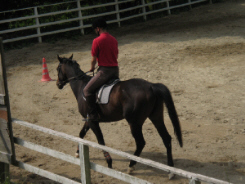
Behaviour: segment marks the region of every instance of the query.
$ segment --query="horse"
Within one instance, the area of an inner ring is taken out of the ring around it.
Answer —
[[[174,127],[174,131],[181,148],[183,145],[182,138],[181,127],[170,91],[164,84],[158,83],[152,83],[142,79],[138,79],[134,78],[116,83],[111,92],[108,104],[98,104],[98,111],[101,121],[85,121],[84,125],[79,134],[79,137],[83,139],[89,129],[91,128],[96,137],[99,144],[105,145],[103,135],[99,125],[100,122],[112,122],[126,119],[130,127],[132,136],[134,137],[136,144],[136,149],[134,153],[135,157],[140,155],[146,143],[145,142],[142,131],[142,127],[146,119],[149,118],[152,122],[157,130],[167,150],[167,162],[168,166],[174,167],[172,155],[171,137],[166,128],[163,117],[164,105],[165,104],[168,110],[168,114]],[[70,85],[78,104],[78,109],[81,115],[86,119],[88,111],[86,103],[86,100],[83,95],[83,89],[92,77],[81,70],[79,65],[73,58],[73,54],[70,58],[61,57],[57,55],[59,62],[57,69],[58,74],[58,78],[56,82],[57,88],[62,89],[68,82]],[[109,168],[112,168],[112,158],[108,152],[103,151],[106,160]],[[130,159],[129,170],[132,171],[135,169],[136,161]]]

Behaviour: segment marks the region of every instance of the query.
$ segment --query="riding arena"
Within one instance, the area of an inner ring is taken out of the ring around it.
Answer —
[[[245,184],[245,119],[244,115],[245,99],[245,2],[241,0],[223,0],[212,4],[206,4],[196,7],[191,10],[154,19],[121,26],[107,30],[119,41],[119,56],[120,80],[124,81],[134,78],[143,79],[152,83],[161,83],[167,86],[171,94],[178,116],[182,131],[183,147],[179,147],[179,142],[168,114],[168,108],[164,106],[164,123],[172,139],[172,151],[174,166],[179,169],[236,184]],[[91,49],[92,40],[97,36],[91,33],[74,39],[62,39],[53,43],[45,42],[18,49],[5,50],[6,68],[11,111],[12,117],[55,131],[78,137],[84,123],[83,119],[78,110],[78,104],[68,83],[60,90],[56,87],[58,61],[57,56],[68,58],[72,55],[84,73],[90,69]],[[81,167],[23,147],[15,144],[16,159],[31,165],[71,179],[77,182],[81,182]],[[13,123],[13,133],[15,137],[73,156],[77,148],[78,143]],[[136,145],[127,121],[123,120],[107,123],[100,123],[106,146],[130,154],[134,153]],[[167,152],[159,133],[149,118],[145,122],[142,129],[144,137],[146,143],[140,157],[167,165]],[[177,175],[169,181],[168,173],[148,165],[138,163],[130,175],[152,183],[184,184],[190,182],[186,178]],[[46,178],[14,166],[10,166],[11,181],[18,183],[57,183]],[[119,180],[91,170],[91,184],[120,184],[126,183]],[[113,169],[126,174],[130,160],[111,153],[113,164]],[[90,146],[89,151],[90,161],[103,166],[108,166],[104,158],[102,150]],[[51,81],[47,82],[40,82],[42,75],[42,61],[45,57]],[[90,130],[83,139],[97,143],[96,135]]]

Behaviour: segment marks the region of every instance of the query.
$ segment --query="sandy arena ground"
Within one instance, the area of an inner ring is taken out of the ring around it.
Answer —
[[[245,104],[245,0],[225,0],[218,3],[205,5],[195,8],[190,11],[128,26],[124,26],[108,31],[118,39],[120,52],[119,58],[120,76],[122,80],[133,78],[141,78],[154,82],[161,82],[168,86],[172,94],[181,123],[183,135],[184,147],[180,148],[174,135],[172,126],[168,116],[165,111],[165,123],[173,139],[173,155],[176,167],[189,171],[228,181],[237,184],[245,184],[245,118],[244,114]],[[8,70],[7,70],[12,116],[19,119],[71,135],[78,136],[84,122],[78,112],[76,101],[68,84],[63,90],[58,90],[54,81],[46,83],[37,82],[41,79],[42,67],[42,58],[46,57],[50,78],[57,79],[56,69],[58,62],[56,55],[69,56],[73,53],[82,70],[89,71],[91,40],[96,36],[92,34],[74,40],[62,40],[53,44],[49,43],[36,44],[30,47],[8,51],[5,54]],[[80,167],[16,146],[17,159],[27,163],[79,181],[80,177]],[[107,146],[130,153],[134,152],[135,144],[126,121],[101,124],[101,126]],[[77,144],[13,124],[13,135],[74,156]],[[166,150],[156,130],[148,119],[143,127],[146,146],[143,151],[142,157],[166,164]],[[138,163],[133,175],[154,183],[183,184],[189,182],[185,179],[177,176],[173,180],[169,181],[166,173]],[[12,181],[19,183],[54,183],[52,181],[11,166]],[[98,173],[92,172],[92,184],[118,184],[125,183]],[[129,163],[127,159],[112,155],[114,169],[126,172]],[[106,166],[102,152],[91,148],[90,153],[91,161]],[[97,142],[93,132],[89,131],[86,136],[86,140]]]

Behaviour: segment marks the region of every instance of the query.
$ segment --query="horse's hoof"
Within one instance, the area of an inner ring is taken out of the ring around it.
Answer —
[[[175,174],[171,173],[168,174],[169,180],[170,180],[174,178],[175,176]]]
[[[79,158],[79,153],[75,153],[75,157],[78,158]]]
[[[128,174],[132,174],[132,173],[135,169],[134,165],[133,167],[129,167],[127,171]]]

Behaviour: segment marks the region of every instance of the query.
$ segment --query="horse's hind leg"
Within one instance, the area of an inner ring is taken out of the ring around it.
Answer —
[[[79,136],[82,140],[83,139],[87,132],[90,128],[88,123],[87,120],[84,124],[84,125],[79,134]],[[78,157],[79,157],[79,146],[78,144],[77,150],[75,156]]]
[[[173,167],[174,165],[172,155],[172,154],[171,137],[168,132],[165,126],[163,121],[158,121],[154,120],[152,121],[156,128],[163,141],[164,144],[167,150],[167,153],[168,165]]]
[[[93,121],[89,122],[89,125],[92,130],[96,136],[97,139],[99,144],[104,145],[105,145],[105,144],[102,132],[101,131],[99,124],[99,122],[98,122]],[[106,159],[107,163],[109,168],[112,168],[112,161],[111,157],[109,153],[105,151],[103,151],[105,159]]]
[[[163,141],[165,146],[167,150],[167,155],[168,165],[173,167],[174,165],[172,155],[172,154],[171,137],[168,132],[165,125],[164,126],[164,121],[162,120],[152,120],[152,121],[156,128]],[[172,179],[175,175],[173,173],[169,173],[169,179]]]
[[[140,156],[141,153],[145,145],[145,142],[142,131],[142,124],[136,124],[136,122],[132,123],[129,122],[130,128],[131,128],[131,132],[135,140],[136,144],[136,151],[134,153],[135,156]],[[129,171],[128,171],[129,173],[133,171],[134,169],[134,167],[133,167],[137,162],[133,160],[131,160],[129,166]]]
[[[162,105],[158,108],[154,108],[157,110],[151,114],[150,119],[153,123],[162,139],[165,146],[167,150],[167,153],[168,165],[173,167],[174,165],[172,155],[171,137],[168,132],[164,123],[163,116],[163,105]]]

